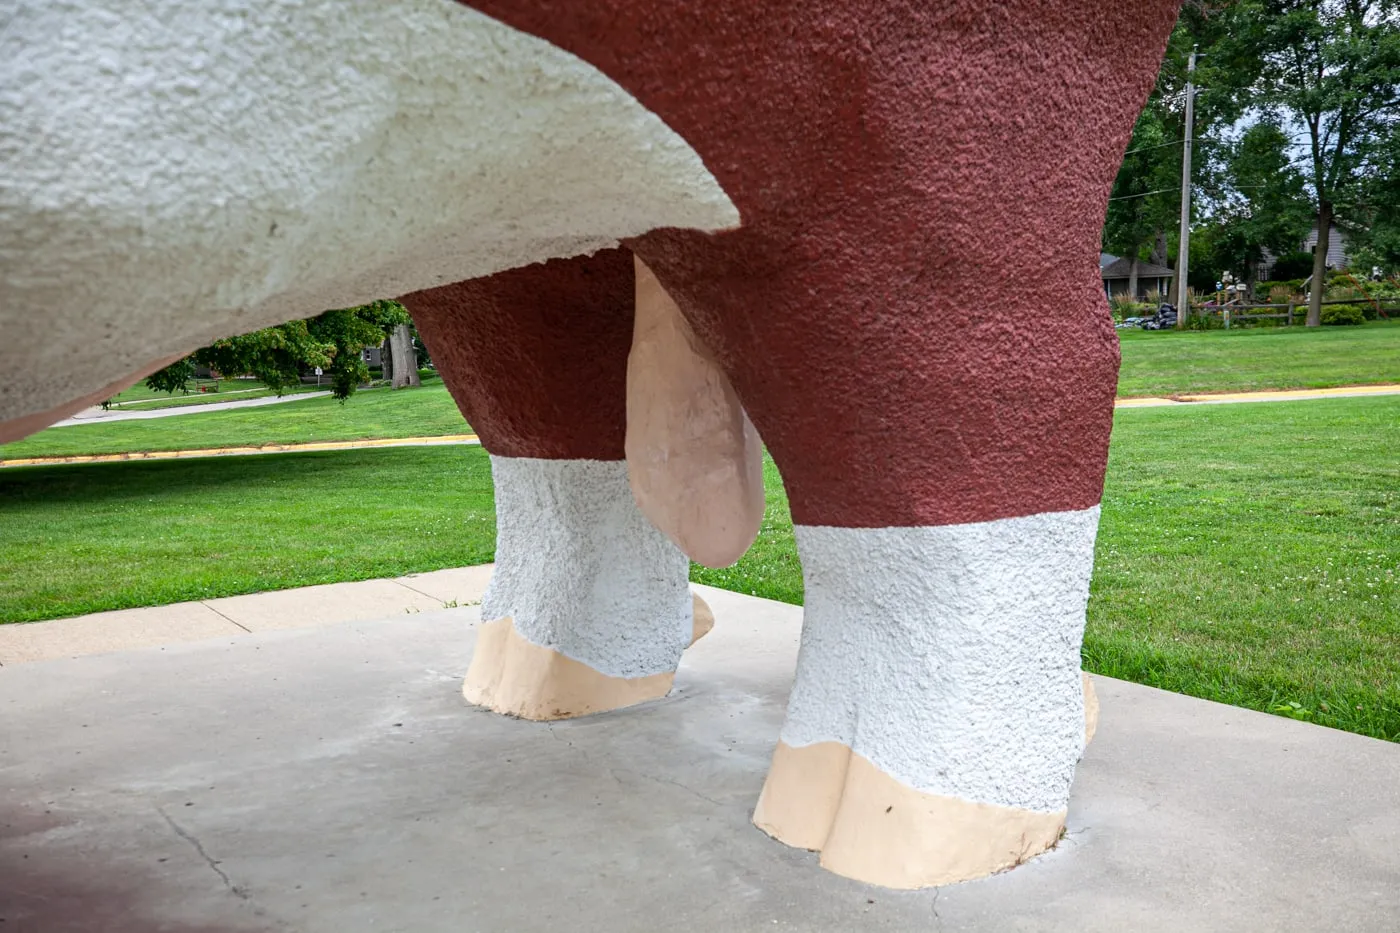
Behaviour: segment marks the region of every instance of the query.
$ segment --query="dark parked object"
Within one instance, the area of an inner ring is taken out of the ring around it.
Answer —
[[[1141,327],[1145,330],[1157,330],[1175,328],[1177,321],[1177,311],[1173,305],[1164,302],[1153,316],[1142,320]]]

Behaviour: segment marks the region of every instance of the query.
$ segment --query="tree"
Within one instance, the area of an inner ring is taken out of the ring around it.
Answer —
[[[1310,206],[1303,174],[1293,163],[1291,140],[1275,120],[1265,119],[1249,127],[1237,143],[1219,147],[1220,189],[1214,209],[1209,254],[1213,277],[1225,270],[1233,271],[1241,281],[1253,286],[1258,265],[1267,251],[1276,255],[1287,252],[1301,242],[1310,225]]]
[[[153,390],[171,392],[184,390],[196,363],[225,374],[252,374],[277,393],[300,383],[302,370],[319,367],[330,376],[332,395],[344,401],[370,376],[362,354],[363,348],[381,343],[388,331],[408,323],[407,311],[395,301],[382,300],[353,308],[328,311],[312,319],[294,321],[239,336],[223,339],[152,375],[145,382]]]
[[[1390,132],[1372,143],[1365,153],[1362,181],[1356,205],[1358,221],[1354,226],[1354,255],[1361,267],[1368,272],[1375,266],[1390,275],[1400,275],[1400,126],[1393,122]]]
[[[1307,319],[1308,326],[1320,325],[1320,307],[1325,281],[1327,244],[1335,220],[1355,213],[1364,180],[1365,154],[1394,132],[1394,119],[1400,111],[1400,13],[1394,0],[1245,0],[1235,11],[1237,57],[1255,60],[1263,65],[1254,82],[1255,99],[1260,107],[1304,129],[1307,167],[1318,233]]]
[[[1237,120],[1242,110],[1235,90],[1251,76],[1240,70],[1238,62],[1217,66],[1209,50],[1228,38],[1228,18],[1221,14],[1226,5],[1219,2],[1187,2],[1171,36],[1157,83],[1136,125],[1110,197],[1103,235],[1103,249],[1130,259],[1130,286],[1135,292],[1137,264],[1144,256],[1160,266],[1169,264],[1179,222],[1185,100],[1188,64],[1193,48],[1204,51],[1193,80],[1207,89],[1197,94],[1194,135],[1204,148],[1209,146],[1212,132]],[[1209,188],[1213,185],[1214,161],[1202,157],[1198,148],[1194,183]]]
[[[401,323],[390,329],[382,345],[381,354],[384,378],[388,380],[393,388],[417,386],[421,384],[418,372],[418,360],[413,331],[410,323]]]
[[[1166,263],[1165,251],[1166,233],[1176,217],[1179,196],[1180,146],[1173,143],[1180,140],[1180,122],[1174,123],[1161,98],[1155,95],[1138,118],[1128,150],[1112,189],[1103,234],[1103,250],[1129,259],[1129,296],[1136,300],[1139,266],[1144,250],[1150,250],[1154,261]]]

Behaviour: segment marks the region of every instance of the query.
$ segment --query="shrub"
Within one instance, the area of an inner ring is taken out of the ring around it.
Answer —
[[[1125,295],[1119,295],[1110,299],[1110,307],[1115,319],[1121,321],[1129,317],[1151,316],[1154,310],[1154,306],[1135,301]]]
[[[1362,325],[1366,319],[1365,312],[1361,306],[1348,304],[1322,307],[1320,319],[1323,325]]]
[[[1312,274],[1314,258],[1312,252],[1301,251],[1282,255],[1276,259],[1271,270],[1272,274],[1281,280],[1290,279],[1304,279]]]
[[[1277,292],[1284,292],[1287,297],[1303,294],[1303,279],[1275,279],[1271,280],[1258,282],[1255,286],[1256,294],[1273,294]]]
[[[1186,318],[1185,329],[1195,331],[1220,329],[1224,327],[1223,317],[1219,314],[1198,312],[1190,315]]]

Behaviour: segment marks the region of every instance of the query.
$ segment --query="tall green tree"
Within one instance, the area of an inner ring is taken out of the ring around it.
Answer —
[[[1292,139],[1275,120],[1265,119],[1249,127],[1237,142],[1217,149],[1218,185],[1212,213],[1209,259],[1212,278],[1231,270],[1238,279],[1252,285],[1256,277],[1256,269],[1267,251],[1277,256],[1295,248],[1307,234],[1311,221],[1311,208],[1304,175],[1294,163]]]
[[[1362,181],[1355,207],[1359,220],[1354,226],[1355,257],[1366,272],[1377,266],[1385,275],[1400,276],[1400,117],[1392,123],[1389,133],[1375,140],[1365,153]]]
[[[1144,257],[1160,264],[1166,264],[1167,232],[1175,221],[1179,197],[1180,147],[1180,121],[1175,119],[1163,100],[1155,95],[1136,122],[1131,142],[1112,189],[1102,237],[1103,250],[1130,259],[1129,292],[1134,299],[1137,294],[1138,267]]]
[[[1198,86],[1193,136],[1199,141],[1194,161],[1196,183],[1210,189],[1215,162],[1209,157],[1214,134],[1238,119],[1242,111],[1238,88],[1253,76],[1240,70],[1238,61],[1215,60],[1211,50],[1228,39],[1229,4],[1223,0],[1188,0],[1172,33],[1153,92],[1138,120],[1110,197],[1102,243],[1105,251],[1129,258],[1134,265],[1143,258],[1161,265],[1169,265],[1179,222],[1186,86],[1189,77]],[[1188,75],[1188,65],[1193,49],[1201,52],[1195,75]]]
[[[195,363],[225,374],[252,374],[278,394],[300,382],[303,370],[320,367],[330,378],[331,394],[344,401],[370,376],[361,350],[382,343],[388,333],[410,321],[406,310],[395,301],[382,300],[358,307],[328,311],[312,319],[294,321],[242,335],[223,339],[152,375],[145,383],[155,391],[182,391],[193,373]]]
[[[1253,84],[1254,102],[1286,123],[1303,128],[1304,154],[1318,234],[1307,320],[1308,326],[1318,326],[1325,279],[1327,246],[1335,220],[1346,220],[1355,213],[1365,178],[1365,155],[1384,137],[1394,133],[1394,118],[1400,110],[1400,5],[1394,0],[1245,0],[1234,10],[1234,49],[1237,60],[1262,63]]]

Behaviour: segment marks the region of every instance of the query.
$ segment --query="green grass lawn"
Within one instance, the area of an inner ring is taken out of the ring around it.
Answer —
[[[1300,388],[1316,388],[1363,384],[1400,383],[1400,320],[1370,322],[1364,326],[1298,327],[1262,327],[1196,332],[1121,330],[1122,362],[1118,394],[1123,397]]]
[[[146,411],[178,407],[187,407],[217,403],[329,391],[330,385],[329,379],[324,380],[323,384],[307,383],[286,387],[279,392],[270,389],[260,381],[249,377],[217,380],[217,390],[203,392],[195,390],[188,393],[168,393],[151,390],[141,381],[125,390],[111,400],[113,410],[132,411]],[[433,369],[422,369],[419,375],[424,385],[441,385],[441,378]]]
[[[479,448],[441,447],[349,451],[11,469],[0,476],[0,621],[11,622],[392,575],[490,561],[494,551],[495,518],[488,461]]]
[[[179,399],[189,397],[178,393],[172,394],[151,389],[142,381],[129,387],[110,399],[112,403],[118,405],[139,402]],[[235,378],[231,379],[218,379],[217,384],[217,393],[241,392],[245,390],[263,390],[267,387],[260,381],[252,378]],[[207,385],[212,380],[199,380],[202,384]],[[189,395],[198,395],[192,391]]]
[[[1287,328],[1174,333],[1121,332],[1123,356],[1119,395],[1134,396],[1400,382],[1400,323],[1378,322],[1361,327]],[[205,412],[172,418],[50,428],[18,442],[0,447],[0,459],[10,459],[358,439],[454,434],[470,431],[438,377],[429,375],[422,388],[392,391],[382,389],[362,391],[344,403],[326,397],[242,410]]]
[[[1254,405],[1124,410],[1117,416],[1085,648],[1086,667],[1101,673],[1255,709],[1287,708],[1311,721],[1400,742],[1400,396]],[[487,457],[480,448],[416,448],[159,462],[12,469],[0,473],[1,620],[17,621],[470,564],[491,559],[494,531]],[[768,464],[768,510],[759,540],[739,564],[727,570],[694,569],[700,582],[797,603],[803,590],[786,503],[776,471]]]
[[[192,391],[187,394],[158,392],[150,390],[141,382],[129,388],[111,400],[111,409],[117,411],[148,411],[179,407],[187,407],[271,397],[278,395],[256,379],[223,379],[218,381],[218,389],[211,391]],[[283,390],[282,395],[302,394],[328,390],[329,386],[320,386],[309,384],[289,387]]]
[[[51,428],[0,448],[0,459],[6,459],[235,446],[259,446],[263,444],[458,434],[471,431],[440,381],[419,388],[395,390],[379,389],[360,391],[344,402],[325,397],[251,408],[203,412],[158,419],[121,421]]]

